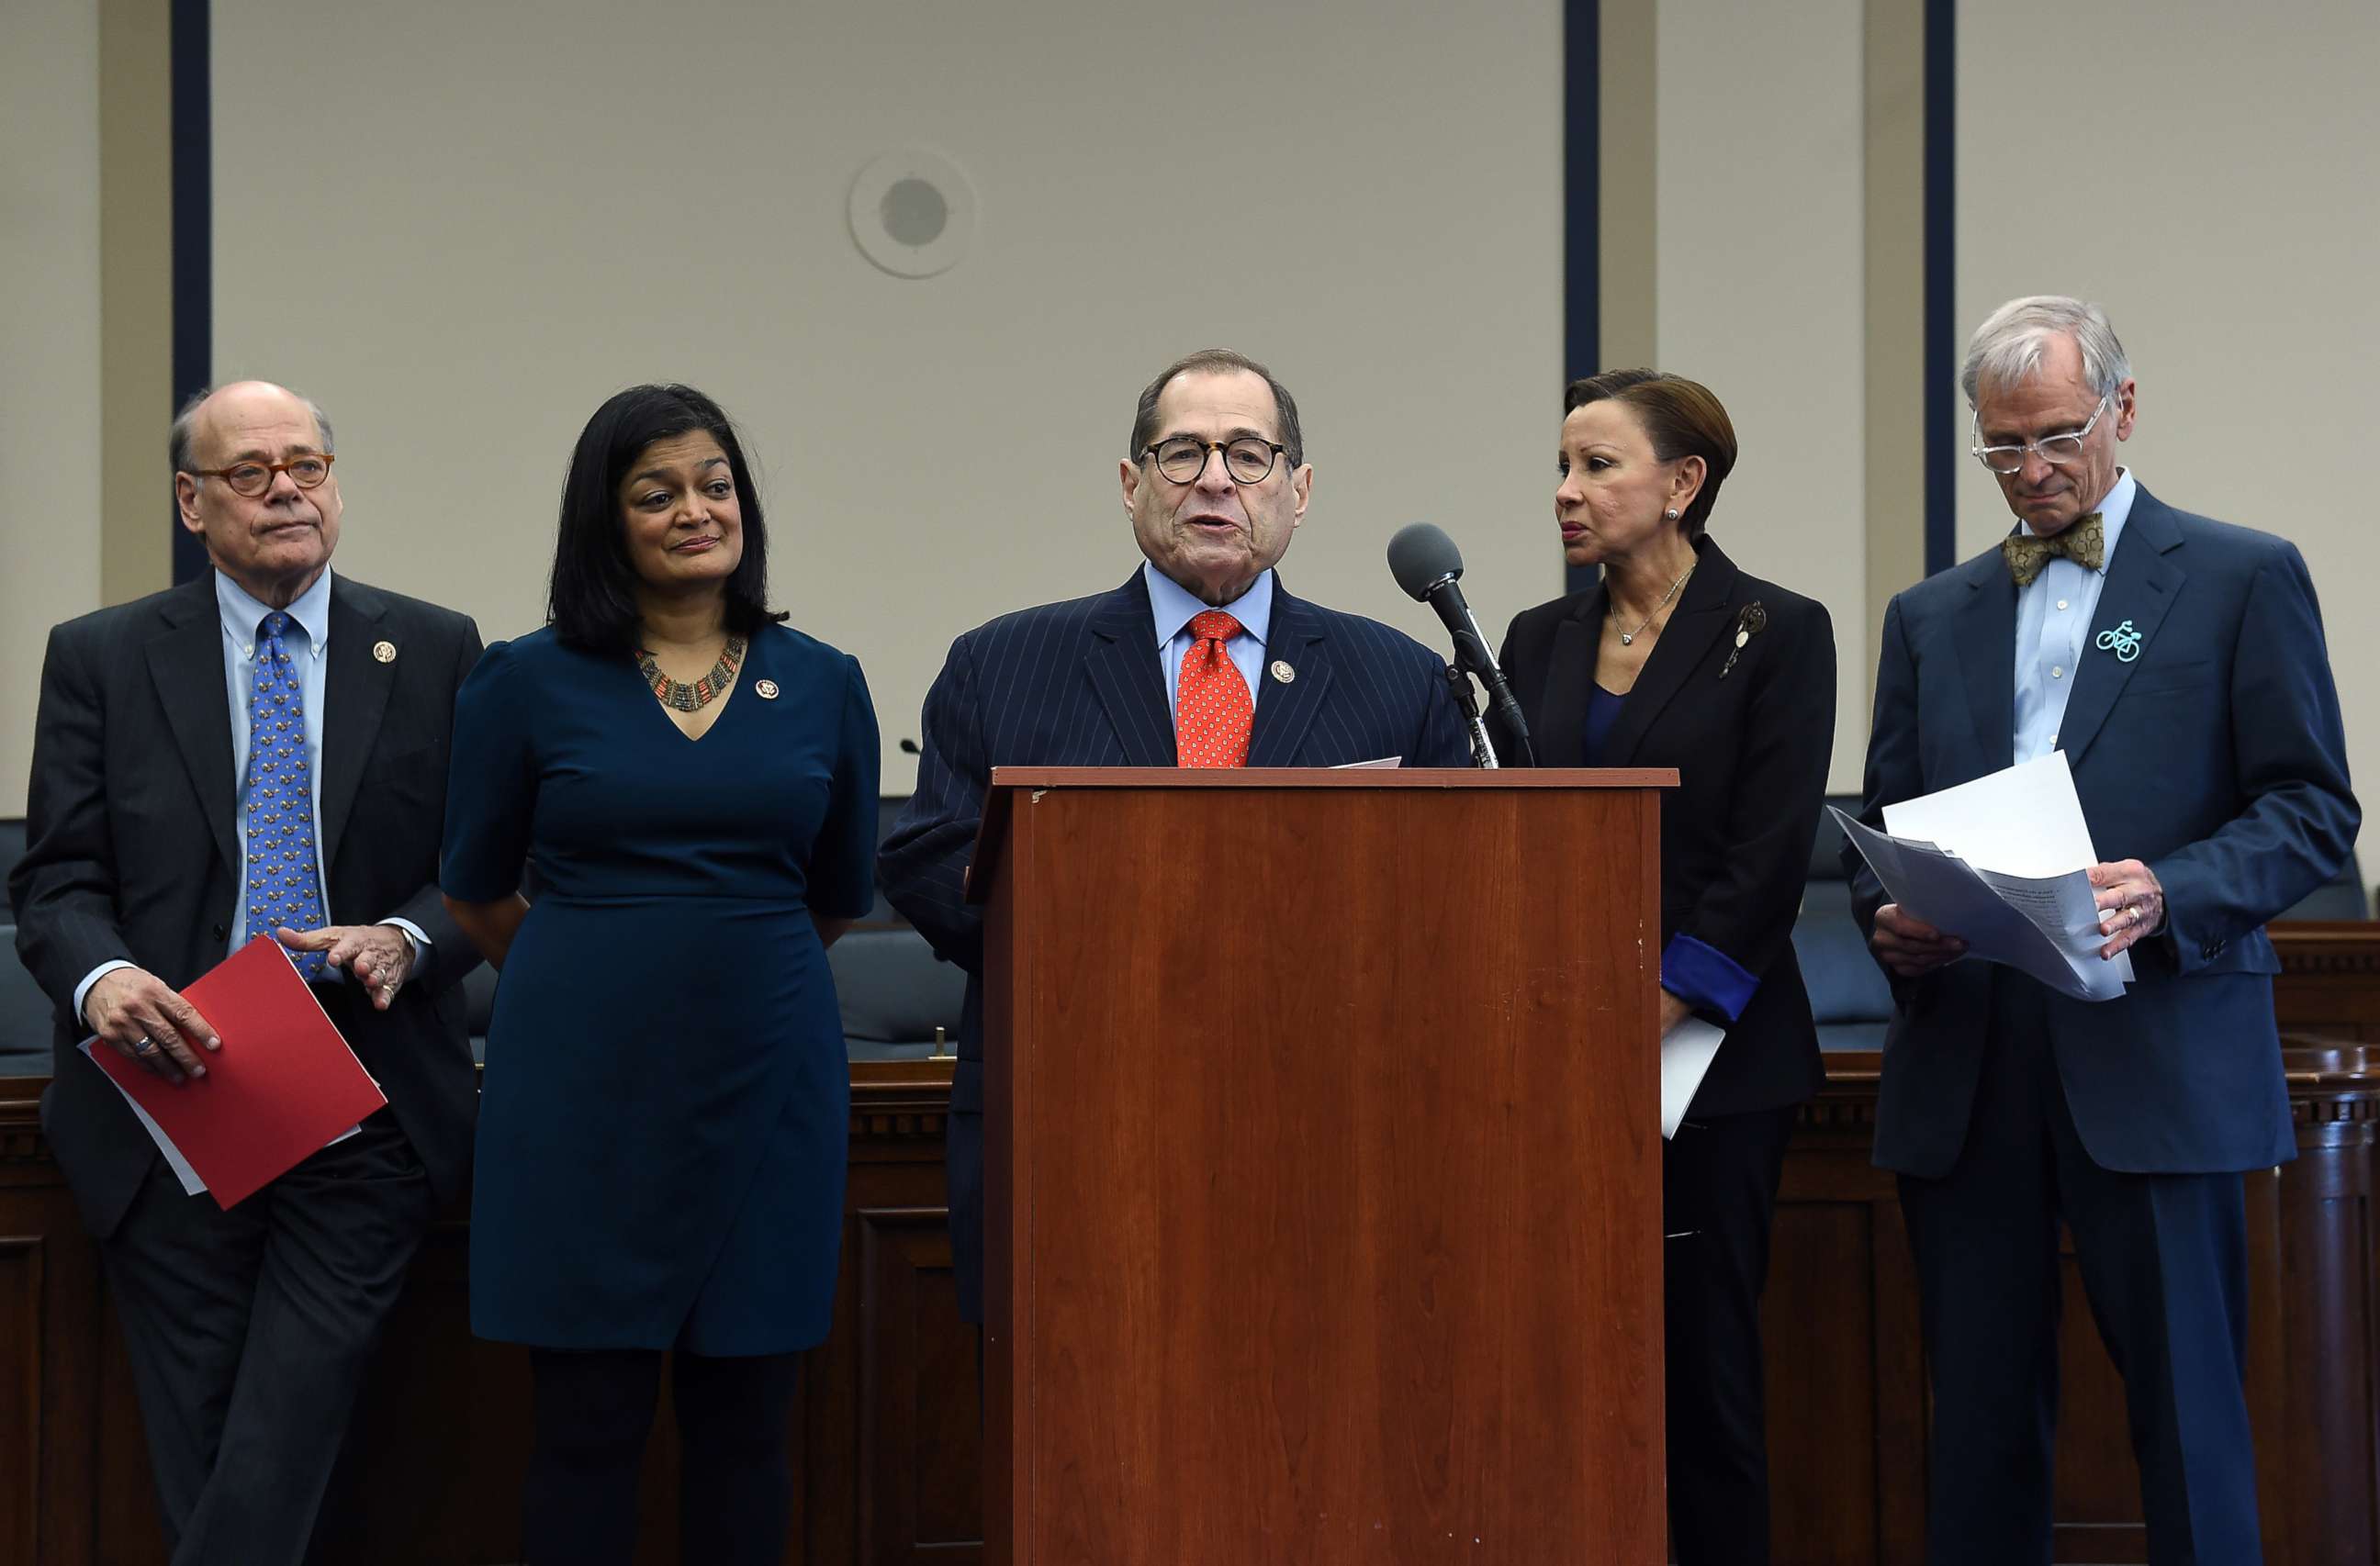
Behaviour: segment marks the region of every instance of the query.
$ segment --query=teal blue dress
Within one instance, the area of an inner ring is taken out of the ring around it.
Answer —
[[[871,908],[879,756],[876,721],[859,665],[848,656],[787,627],[768,626],[755,636],[724,710],[698,741],[676,729],[628,658],[566,647],[550,629],[489,649],[457,696],[441,881],[449,896],[474,903],[509,896],[533,858],[540,889],[504,961],[490,1027],[477,1136],[470,1247],[471,1326],[481,1338],[563,1349],[669,1349],[727,1356],[780,1354],[815,1345],[828,1332],[840,1242],[848,1123],[848,1071],[833,982],[810,916],[859,917]]]

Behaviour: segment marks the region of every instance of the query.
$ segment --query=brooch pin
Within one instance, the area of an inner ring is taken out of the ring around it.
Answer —
[[[2137,659],[2143,638],[2128,617],[2115,628],[2101,633],[2095,639],[2095,647],[2102,651],[2114,651],[2119,662],[2130,663]]]
[[[1765,629],[1767,623],[1765,607],[1756,601],[1743,607],[1737,617],[1730,649],[1718,677],[1723,681],[1735,666],[1738,658],[1752,637]]]
[[[1275,660],[1270,664],[1269,671],[1273,678],[1278,682],[1285,685],[1293,682],[1296,675],[1293,666],[1284,660]]]
[[[774,700],[780,694],[779,686],[773,680],[763,678],[756,683],[755,692],[762,700]]]
[[[380,640],[373,645],[372,654],[376,661],[383,664],[391,662],[396,658],[396,648],[393,642],[386,640]]]

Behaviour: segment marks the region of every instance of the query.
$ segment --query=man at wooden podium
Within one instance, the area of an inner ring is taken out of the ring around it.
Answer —
[[[1405,766],[1464,767],[1472,760],[1464,723],[1449,693],[1443,659],[1391,627],[1293,598],[1273,572],[1305,513],[1312,483],[1293,395],[1262,365],[1236,352],[1210,348],[1172,363],[1141,393],[1120,473],[1123,503],[1146,562],[1113,591],[1008,613],[957,637],[926,699],[917,789],[882,848],[878,866],[887,896],[944,957],[969,974],[950,1104],[947,1153],[953,1247],[962,1316],[984,1320],[980,912],[965,902],[965,876],[994,766],[1324,767],[1398,757]]]
[[[1854,866],[1854,897],[1896,993],[1880,1086],[1875,1159],[1897,1172],[1919,1275],[1933,1403],[1928,1560],[1991,1566],[2050,1560],[2063,1220],[2094,1317],[2125,1382],[2152,1562],[2247,1564],[2261,1559],[2245,1390],[2248,1240],[2240,1173],[2291,1159],[2295,1147],[2271,992],[2278,963],[2263,926],[2333,876],[2360,824],[2319,612],[2305,564],[2291,543],[2168,507],[2117,463],[2136,419],[2135,386],[2122,346],[2098,306],[2044,296],[2010,301],[1975,331],[1961,380],[1974,415],[1974,454],[1993,473],[2018,524],[1998,547],[1897,595],[1885,619],[1864,801],[1871,822],[1883,807],[2062,749],[2094,838],[2103,957],[2129,949],[2137,978],[2119,999],[2095,1004],[2065,998],[2007,966],[1951,963],[1959,944],[1889,904],[1864,865]],[[2286,458],[2230,446],[2233,466]]]

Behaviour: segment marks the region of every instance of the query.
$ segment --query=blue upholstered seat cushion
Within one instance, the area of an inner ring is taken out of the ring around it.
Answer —
[[[847,1046],[862,1042],[904,1044],[931,1041],[938,1026],[955,1038],[965,999],[965,975],[958,967],[936,959],[923,936],[907,928],[852,929],[829,951]]]
[[[1891,995],[1885,977],[1867,950],[1851,913],[1849,885],[1841,880],[1812,881],[1806,886],[1803,909],[1794,928],[1793,940],[1816,1022],[1824,1028],[1829,1026],[1865,1024],[1881,1027],[1891,1014]]]
[[[0,926],[0,1077],[48,1075],[53,1068],[53,1011],[50,1002],[17,957],[13,924]]]

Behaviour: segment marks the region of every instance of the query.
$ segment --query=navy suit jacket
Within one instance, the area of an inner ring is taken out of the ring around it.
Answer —
[[[953,1228],[963,1313],[978,1319],[981,1072],[981,910],[965,901],[965,879],[993,766],[1177,766],[1174,734],[1146,582],[1138,571],[1117,590],[1013,613],[958,637],[926,698],[917,785],[880,852],[879,873],[887,897],[944,958],[968,972],[952,1094],[951,1164]],[[1295,599],[1277,580],[1265,661],[1289,662],[1296,677],[1285,684],[1268,674],[1253,717],[1250,767],[1324,767],[1399,755],[1408,766],[1470,766],[1469,736],[1447,686],[1444,661],[1401,631]]]
[[[2313,588],[2300,552],[2288,540],[2172,509],[2141,489],[2110,564],[2058,735],[2101,858],[2144,860],[2167,893],[2168,928],[2131,948],[2137,980],[2120,999],[2097,1004],[2046,994],[2053,1051],[2080,1139],[2101,1167],[2129,1172],[2227,1172],[2279,1164],[2295,1152],[2271,994],[2278,962],[2263,926],[2331,877],[2350,852],[2361,817],[2349,783],[2341,719]],[[1997,548],[1895,596],[1884,623],[1862,814],[1879,825],[1883,806],[1987,775],[2012,763],[2016,590]],[[1887,1036],[1876,1147],[1878,1165],[1929,1179],[1946,1175],[1962,1150],[1988,1030],[1992,971],[1985,963],[1961,962],[1895,986],[1896,1010]],[[1857,917],[1870,930],[1883,889],[1847,845]],[[2098,635],[2129,622],[2140,644],[2133,662],[2098,647]]]

